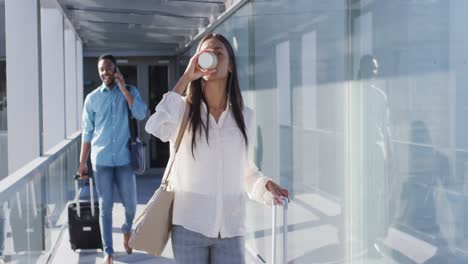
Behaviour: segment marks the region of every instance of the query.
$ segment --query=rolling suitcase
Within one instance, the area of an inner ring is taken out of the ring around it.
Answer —
[[[99,221],[99,203],[94,201],[93,180],[91,176],[89,179],[91,201],[84,202],[79,199],[81,190],[78,186],[79,177],[78,174],[75,178],[75,201],[68,205],[68,220],[69,234],[71,247],[74,251],[77,249],[103,249]]]
[[[283,241],[282,246],[282,261],[279,263],[286,264],[287,262],[287,239],[288,229],[287,218],[288,202],[288,198],[283,196],[282,201],[283,215],[282,238]],[[272,260],[272,264],[276,264],[277,263],[276,259],[277,247],[277,233],[278,229],[276,227],[276,221],[277,209],[278,205],[274,205],[272,211],[273,209],[272,216],[272,254],[271,258]]]

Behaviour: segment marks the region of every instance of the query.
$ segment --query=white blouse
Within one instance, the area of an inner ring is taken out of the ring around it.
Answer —
[[[175,192],[172,224],[181,225],[188,229],[202,234],[208,237],[230,237],[244,235],[245,206],[244,193],[247,192],[250,198],[266,204],[272,204],[272,196],[266,189],[266,183],[271,178],[264,177],[253,162],[253,148],[256,130],[253,111],[245,106],[243,111],[249,145],[247,150],[243,136],[236,123],[229,104],[217,123],[212,115],[209,116],[210,120],[209,140],[207,144],[205,133],[200,138],[198,129],[196,145],[192,157],[192,133],[188,125],[180,145],[171,173],[171,182]],[[157,106],[156,111],[149,119],[145,126],[146,131],[166,142],[173,144],[177,136],[177,131],[185,110],[185,98],[174,92],[167,92]],[[201,114],[203,123],[206,124],[207,106],[203,104]]]

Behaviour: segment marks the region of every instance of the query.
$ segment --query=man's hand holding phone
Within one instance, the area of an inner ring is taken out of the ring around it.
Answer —
[[[120,71],[118,67],[116,66],[114,75],[115,81],[118,85],[121,91],[125,97],[127,101],[129,106],[133,105],[133,97],[128,89],[127,89],[124,78]]]
[[[119,86],[122,85],[125,89],[125,81],[123,76],[118,67],[116,65],[116,69],[114,75],[115,80]]]

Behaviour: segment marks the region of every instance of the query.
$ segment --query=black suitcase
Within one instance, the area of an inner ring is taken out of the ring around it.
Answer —
[[[79,200],[81,189],[78,188],[78,182],[79,176],[75,178],[75,201],[68,205],[68,220],[69,234],[71,247],[74,251],[77,249],[103,249],[99,221],[99,203],[94,201],[93,179],[89,177],[90,191],[90,195],[91,201],[81,201]]]

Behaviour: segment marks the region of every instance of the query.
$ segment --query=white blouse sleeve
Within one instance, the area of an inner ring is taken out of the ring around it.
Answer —
[[[247,109],[245,117],[246,126],[248,135],[248,149],[246,166],[244,175],[244,187],[250,199],[251,199],[264,204],[271,205],[273,204],[273,198],[270,192],[266,188],[266,183],[272,178],[265,177],[261,171],[260,172],[254,161],[254,147],[256,143],[256,125],[255,116],[252,110]]]
[[[149,133],[157,137],[164,142],[171,141],[171,142],[175,141],[177,132],[179,125],[184,113],[186,105],[184,97],[174,92],[169,92],[164,94],[163,98],[160,102],[156,107],[155,113],[151,115],[147,122],[145,126],[145,130]]]

